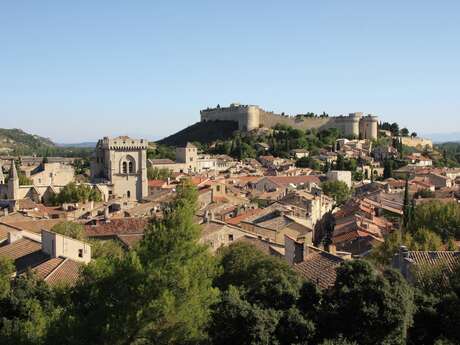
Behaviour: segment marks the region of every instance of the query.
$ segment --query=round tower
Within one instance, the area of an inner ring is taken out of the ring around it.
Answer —
[[[370,114],[361,119],[360,124],[360,137],[363,139],[376,140],[378,136],[378,117]]]
[[[248,106],[247,111],[246,128],[248,132],[249,131],[259,128],[260,120],[260,114],[259,107],[257,106],[251,106]]]

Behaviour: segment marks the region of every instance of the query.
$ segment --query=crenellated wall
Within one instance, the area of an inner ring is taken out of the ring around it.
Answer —
[[[278,124],[282,124],[296,128],[303,129],[321,129],[337,128],[346,136],[353,136],[357,138],[372,139],[376,139],[378,130],[378,118],[375,116],[363,116],[363,113],[352,113],[347,116],[325,117],[297,117],[287,116],[266,111],[255,105],[246,105],[232,104],[228,107],[219,107],[205,109],[200,112],[201,116],[201,121],[211,121],[222,120],[238,122],[239,130],[248,131],[262,127],[271,128]]]

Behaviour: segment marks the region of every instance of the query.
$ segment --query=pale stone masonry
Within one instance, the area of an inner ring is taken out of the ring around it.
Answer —
[[[302,117],[304,116],[292,117],[266,111],[256,105],[241,105],[236,102],[227,107],[206,108],[200,112],[202,122],[219,120],[226,121],[234,121],[238,123],[239,130],[246,131],[250,131],[262,127],[270,128],[278,124],[283,124],[302,129],[322,129],[337,128],[346,136],[352,136],[363,139],[377,139],[378,135],[378,117],[371,115],[364,116],[361,112],[352,113],[347,116],[323,117]]]
[[[133,139],[126,136],[121,136],[114,138],[105,137],[98,141],[93,159],[91,163],[91,177],[93,183],[105,183],[109,188],[109,196],[113,198],[122,198],[132,200],[141,200],[148,196],[147,163],[147,153],[148,141],[144,139]]]

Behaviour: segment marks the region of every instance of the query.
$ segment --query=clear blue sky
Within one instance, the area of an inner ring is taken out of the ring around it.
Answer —
[[[269,110],[290,113],[325,111],[332,115],[357,111],[378,114],[383,121],[395,121],[421,133],[460,131],[460,1],[425,0],[346,1],[342,0],[264,1],[247,0],[121,1],[84,0],[72,1],[0,0],[0,127],[19,128],[63,142],[78,142],[96,139],[105,135],[125,134],[150,138],[159,138],[198,121],[200,108],[235,102],[257,104]]]

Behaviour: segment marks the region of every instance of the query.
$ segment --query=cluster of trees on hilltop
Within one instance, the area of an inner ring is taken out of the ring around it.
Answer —
[[[317,154],[321,148],[332,148],[336,140],[341,137],[339,129],[332,129],[319,131],[315,130],[307,130],[297,129],[286,125],[278,124],[273,129],[273,131],[261,134],[245,133],[241,133],[237,132],[231,139],[217,141],[214,147],[207,150],[211,153],[220,154],[226,154],[239,159],[254,158],[260,155],[271,154],[278,157],[287,158],[291,156],[291,150],[296,149],[304,149],[308,150],[313,154]],[[263,143],[268,145],[268,151],[262,147],[258,147],[257,143]]]
[[[393,123],[384,122],[380,124],[379,125],[379,129],[383,130],[387,130],[391,132],[393,136],[402,136],[406,137],[408,136],[417,137],[417,133],[415,132],[410,133],[410,131],[406,128],[405,127],[400,129],[399,124],[395,122]]]
[[[439,162],[442,166],[459,167],[460,165],[460,142],[448,142],[450,143],[446,143],[440,144],[435,146],[438,151],[441,152],[442,156],[439,160]]]
[[[72,290],[65,287],[51,288],[30,273],[11,279],[12,261],[0,258],[0,338],[2,344],[108,344],[112,345],[181,344],[211,345],[216,344],[268,345],[275,344],[369,345],[382,344],[421,344],[454,345],[460,337],[460,270],[451,276],[443,277],[426,271],[425,278],[411,287],[399,273],[390,269],[376,270],[370,263],[360,260],[344,263],[338,270],[336,283],[328,289],[320,291],[311,283],[302,280],[283,260],[265,255],[250,245],[239,243],[224,249],[216,256],[212,256],[206,246],[199,244],[200,228],[194,222],[197,192],[188,182],[183,182],[178,189],[178,196],[163,219],[153,219],[147,227],[144,240],[132,251],[119,255],[103,255],[86,266],[77,285]],[[80,231],[65,223],[57,231],[79,235]]]

